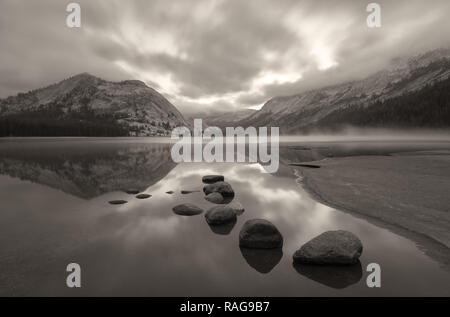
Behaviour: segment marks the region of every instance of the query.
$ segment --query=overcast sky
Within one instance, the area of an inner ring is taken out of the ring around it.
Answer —
[[[258,106],[274,96],[291,94],[341,81],[361,78],[386,66],[392,58],[450,45],[450,0],[412,0],[378,1],[382,8],[382,28],[368,29],[366,6],[373,1],[353,0],[322,1],[318,0],[160,0],[125,1],[103,0],[76,1],[81,5],[82,27],[77,29],[66,27],[66,5],[71,1],[53,0],[0,0],[0,98],[53,83],[78,73],[87,72],[107,80],[139,79],[161,92],[184,113],[211,109],[224,111]]]

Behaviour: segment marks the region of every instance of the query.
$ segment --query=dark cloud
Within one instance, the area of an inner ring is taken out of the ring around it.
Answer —
[[[193,0],[149,1],[89,0],[77,1],[82,7],[82,29],[70,29],[65,26],[65,2],[54,0],[27,1],[23,0],[1,0],[0,5],[0,39],[2,46],[0,53],[0,97],[44,86],[80,72],[88,72],[110,80],[134,78],[142,80],[159,90],[184,112],[193,112],[206,109],[235,109],[258,105],[274,96],[290,94],[343,81],[361,78],[386,66],[395,57],[409,55],[449,44],[450,21],[446,18],[450,11],[450,2],[446,0],[427,1],[423,0],[378,1],[382,7],[382,28],[372,29],[366,27],[366,5],[370,2],[345,0],[334,1],[304,0]]]

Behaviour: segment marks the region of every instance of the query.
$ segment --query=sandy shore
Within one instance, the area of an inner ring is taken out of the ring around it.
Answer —
[[[362,217],[375,224],[389,229],[414,241],[430,256],[446,267],[450,266],[450,152],[442,151],[429,151],[386,156],[364,156],[333,158],[308,163],[320,165],[320,168],[294,167],[306,189],[314,198],[334,208]]]

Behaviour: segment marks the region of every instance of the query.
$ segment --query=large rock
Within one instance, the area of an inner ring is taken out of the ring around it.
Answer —
[[[218,204],[222,204],[224,200],[223,196],[219,193],[217,192],[213,192],[205,196],[205,200],[206,200],[212,203]]]
[[[186,216],[191,216],[201,214],[203,211],[204,210],[197,206],[196,205],[187,203],[188,204],[181,204],[176,206],[172,209],[176,214]]]
[[[234,192],[231,186],[231,185],[226,182],[220,181],[222,182],[218,182],[204,186],[203,190],[206,195],[211,194],[209,193],[217,192],[221,194],[224,198],[227,197],[234,197]]]
[[[211,208],[206,212],[205,216],[206,220],[209,225],[220,225],[231,222],[236,222],[236,214],[233,209],[227,206],[217,206]]]
[[[336,231],[329,231],[325,232],[306,243],[298,250],[294,253],[293,257],[294,263],[314,264],[329,265],[327,264],[338,265],[356,264],[362,252],[363,248],[362,244],[359,238],[352,233],[347,231],[340,230]]]
[[[263,249],[281,248],[283,245],[283,238],[281,234],[277,228],[270,222],[266,220],[262,219],[254,219],[252,220],[248,220],[243,226],[240,232],[239,237],[239,243],[240,247],[248,248]]]
[[[202,182],[208,184],[216,183],[217,182],[224,181],[224,176],[220,175],[207,175],[202,177]]]

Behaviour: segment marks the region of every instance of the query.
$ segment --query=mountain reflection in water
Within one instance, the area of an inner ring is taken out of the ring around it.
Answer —
[[[37,144],[26,144],[20,143],[2,147],[0,155],[0,173],[24,180],[30,181],[61,190],[71,195],[85,199],[90,199],[109,192],[135,189],[140,192],[165,177],[176,165],[170,157],[170,144],[133,144],[114,143],[66,142],[48,142]]]

